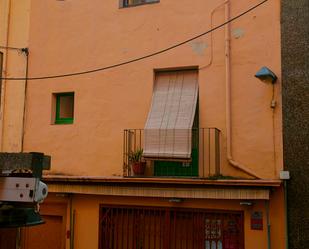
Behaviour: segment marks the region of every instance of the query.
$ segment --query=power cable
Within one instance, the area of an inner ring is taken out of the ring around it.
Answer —
[[[190,42],[194,40],[212,32],[234,21],[252,11],[265,3],[269,0],[265,0],[238,15],[223,23],[207,31],[181,42],[166,48],[150,54],[130,60],[104,67],[83,71],[64,74],[44,76],[32,77],[23,78],[25,77],[16,77],[0,78],[3,80],[16,80],[14,81],[23,80],[37,80],[52,79],[57,78],[70,77],[80,75],[93,73],[110,69],[118,67],[139,61],[151,57],[161,54],[173,49]]]

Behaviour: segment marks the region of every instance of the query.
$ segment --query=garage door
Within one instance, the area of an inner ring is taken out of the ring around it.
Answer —
[[[99,241],[100,249],[198,249],[243,249],[243,214],[239,212],[224,212],[201,210],[166,208],[125,207],[101,206],[100,211],[100,220]]]

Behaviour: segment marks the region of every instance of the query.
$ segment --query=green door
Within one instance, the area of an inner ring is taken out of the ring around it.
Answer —
[[[192,159],[190,162],[164,161],[154,161],[154,175],[157,176],[180,176],[185,177],[198,176],[198,151],[197,147],[192,149],[192,153],[191,155]]]
[[[192,132],[192,144],[191,161],[187,162],[175,161],[168,161],[160,160],[154,161],[154,175],[157,176],[164,176],[187,177],[197,177],[199,172],[198,173],[199,145],[199,113],[198,102],[197,101],[197,105],[194,120]]]

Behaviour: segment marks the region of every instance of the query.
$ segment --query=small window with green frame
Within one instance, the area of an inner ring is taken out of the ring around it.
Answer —
[[[58,93],[54,94],[55,96],[56,103],[55,114],[55,124],[72,124],[74,119],[74,92],[69,92],[65,93]]]

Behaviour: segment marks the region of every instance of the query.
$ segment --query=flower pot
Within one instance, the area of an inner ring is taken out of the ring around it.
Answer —
[[[136,175],[144,175],[145,172],[146,162],[135,162],[133,163],[132,164],[132,168],[135,176]]]

